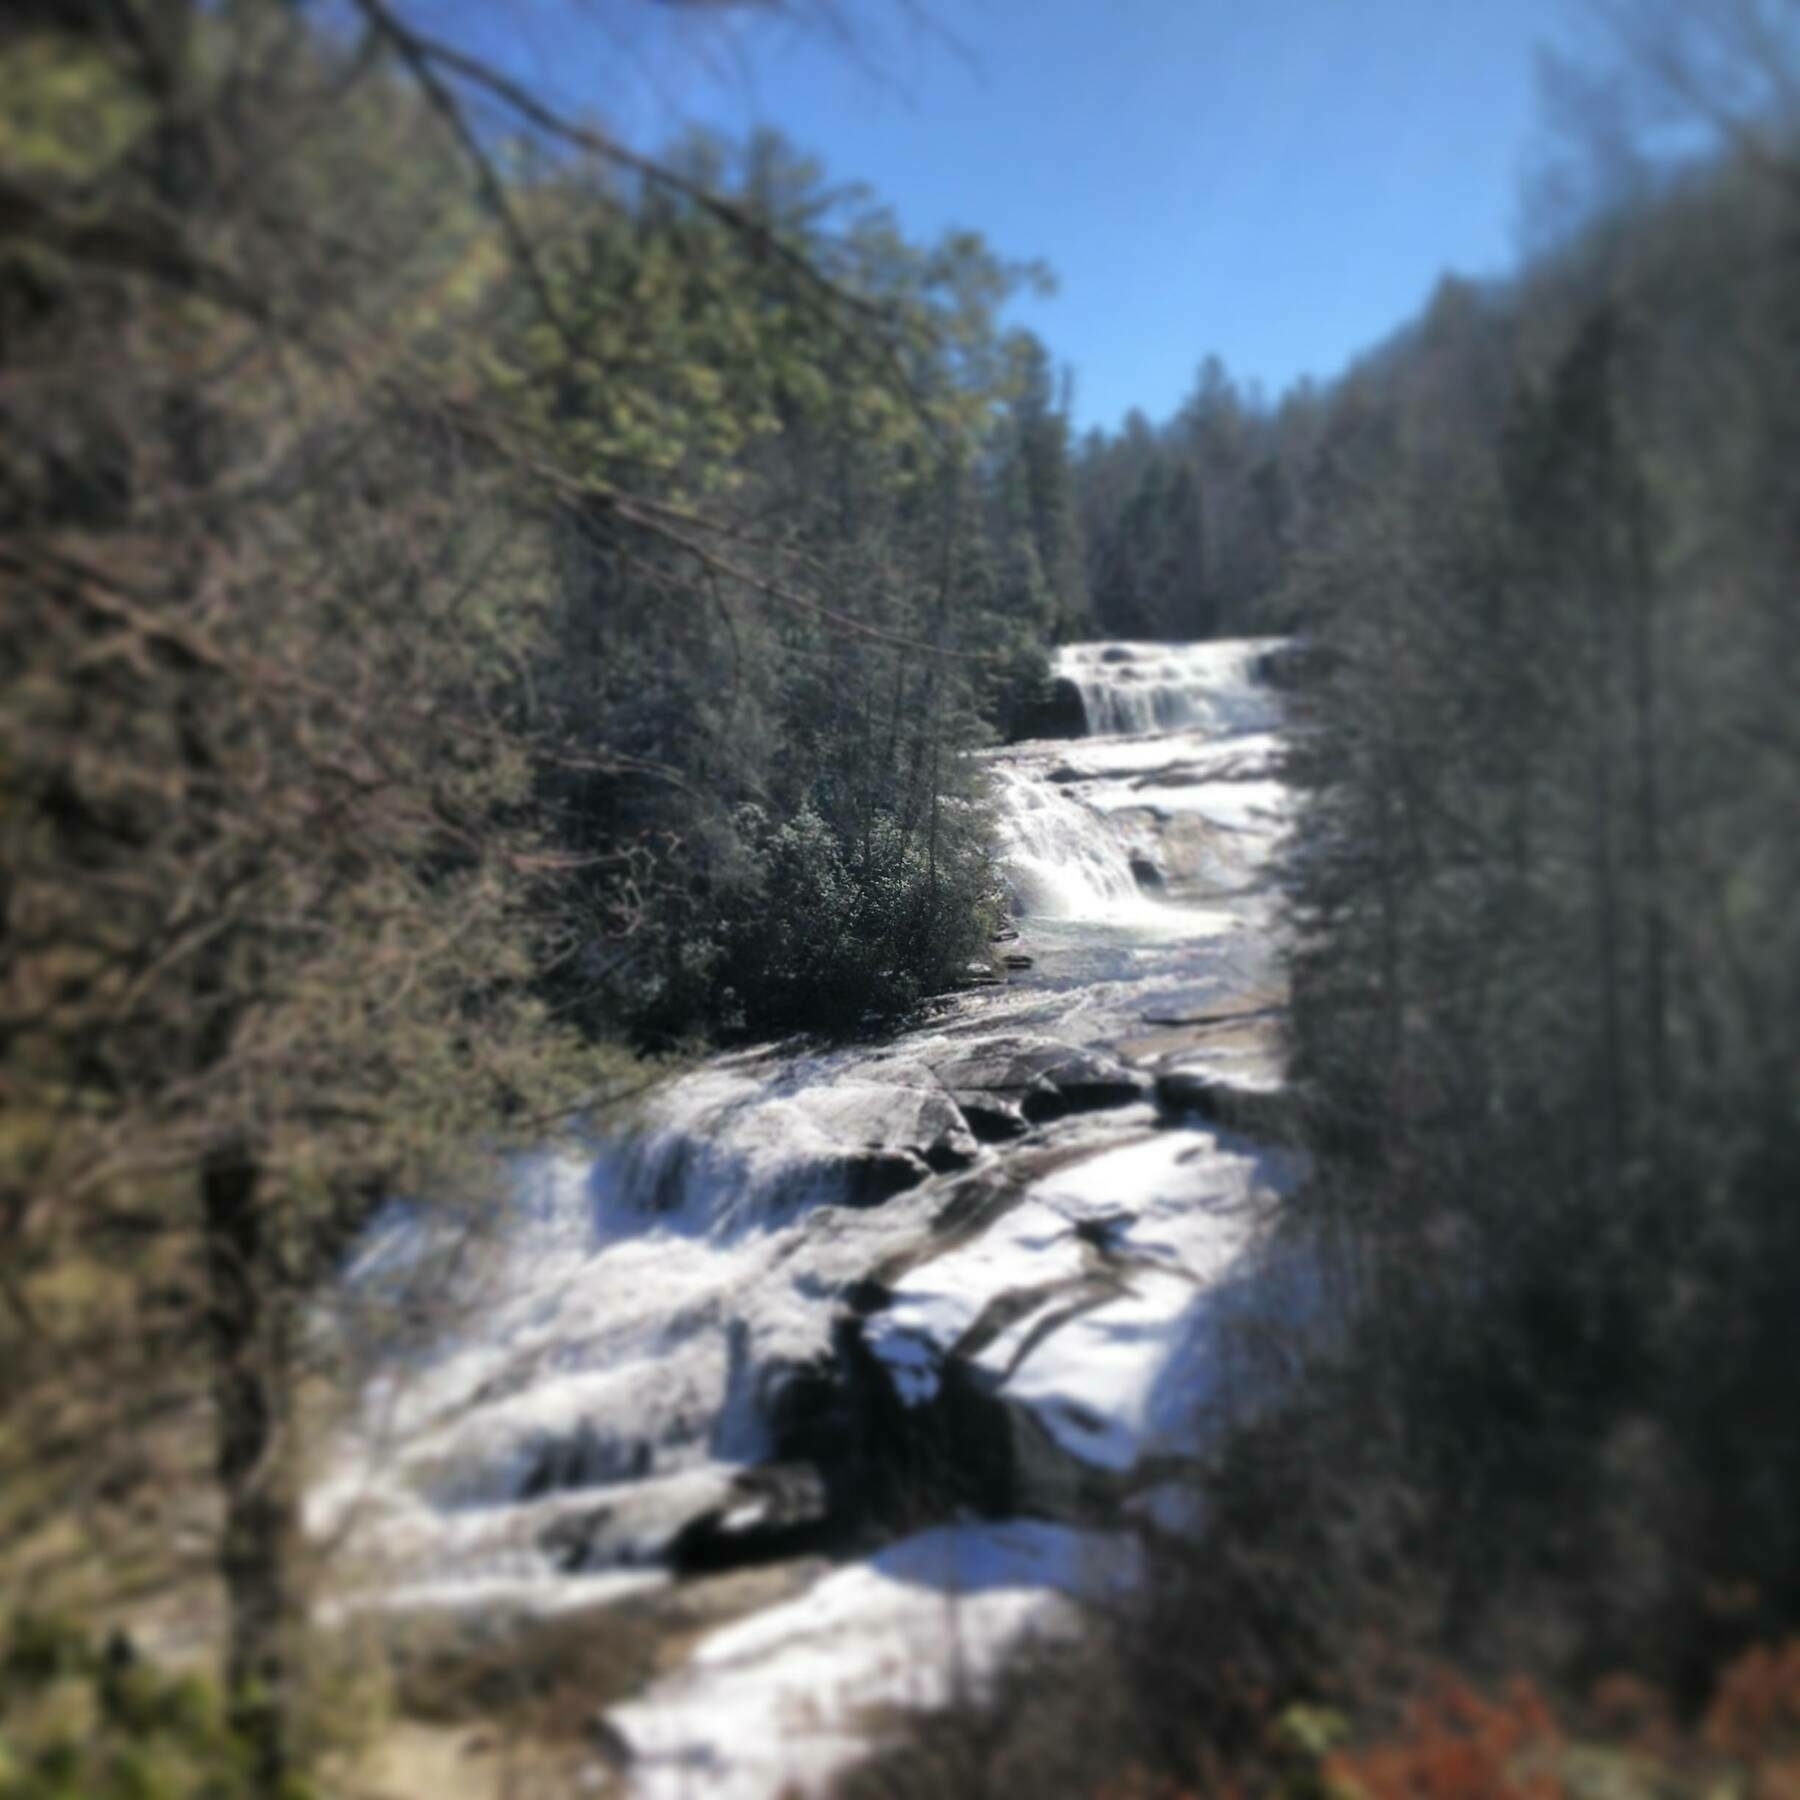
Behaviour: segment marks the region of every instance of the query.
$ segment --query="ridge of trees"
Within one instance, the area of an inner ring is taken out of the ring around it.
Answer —
[[[273,0],[114,0],[11,10],[0,30],[0,1277],[0,1542],[18,1603],[101,1607],[169,1575],[177,1536],[221,1577],[227,1682],[254,1792],[285,1792],[300,1761],[307,1566],[296,1507],[323,1352],[303,1306],[381,1196],[424,1192],[478,1212],[501,1151],[643,1085],[629,1054],[723,1034],[850,1026],[939,990],[985,947],[1000,910],[985,792],[968,757],[1040,677],[1054,610],[1078,605],[1065,506],[1033,460],[1046,427],[1043,353],[997,318],[1022,270],[966,234],[923,248],[774,139],[643,156],[414,25],[418,8],[373,0],[325,14]]]
[[[1072,1648],[1027,1659],[989,1703],[951,1710],[846,1786],[851,1793],[1097,1792],[1164,1800],[1207,1794],[1777,1793],[1794,1769],[1800,1593],[1800,1444],[1792,1425],[1800,1340],[1800,710],[1800,14],[1789,0],[1608,4],[1624,50],[1598,155],[1577,143],[1562,191],[1585,199],[1504,287],[1445,283],[1419,319],[1315,400],[1290,529],[1263,616],[1301,630],[1288,771],[1302,798],[1290,862],[1291,1079],[1313,1169],[1289,1216],[1316,1283],[1304,1367],[1225,1436],[1196,1485],[1202,1533],[1151,1533],[1143,1601]],[[1132,431],[1147,470],[1173,437]]]
[[[1157,428],[1135,409],[1115,436],[1091,430],[1080,444],[1074,465],[1092,616],[1101,635],[1176,640],[1242,635],[1267,627],[1287,555],[1303,525],[1306,476],[1327,402],[1321,392],[1303,383],[1271,410],[1256,391],[1241,391],[1217,356],[1206,357],[1191,393],[1168,424]]]
[[[1315,521],[1296,544],[1279,598],[1317,650],[1292,770],[1304,793],[1304,855],[1296,859],[1293,1051],[1322,1156],[1308,1204],[1331,1244],[1393,1475],[1442,1525],[1426,1565],[1457,1634],[1501,1629],[1509,1611],[1561,1608],[1567,1651],[1556,1673],[1624,1666],[1694,1701],[1726,1655],[1800,1624],[1800,1471],[1774,1395],[1794,1362],[1800,955],[1792,905],[1800,746],[1793,724],[1800,491],[1795,482],[1800,128],[1791,104],[1701,162],[1656,171],[1555,243],[1508,293],[1441,294],[1397,355],[1353,375],[1335,397],[1321,437]],[[1741,72],[1794,94],[1800,43],[1789,8],[1785,35],[1737,40]],[[1659,93],[1685,35],[1633,69]],[[1727,1587],[1757,1598],[1729,1622],[1708,1598]],[[1710,8],[1720,34],[1754,9]]]

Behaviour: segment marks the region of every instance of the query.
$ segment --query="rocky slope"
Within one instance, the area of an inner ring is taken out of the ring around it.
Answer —
[[[1131,1517],[1170,1518],[1209,1421],[1279,1377],[1283,1321],[1305,1312],[1306,1271],[1267,1243],[1270,1206],[1299,1171],[1282,1138],[1270,861],[1285,821],[1279,691],[1266,680],[1272,644],[1167,645],[1070,646],[1058,673],[1093,732],[993,753],[1019,930],[1004,981],[955,997],[929,1025],[882,1044],[821,1052],[777,1046],[721,1057],[666,1087],[631,1136],[532,1161],[478,1251],[447,1227],[396,1214],[365,1250],[350,1292],[400,1305],[419,1283],[460,1294],[463,1324],[421,1350],[374,1349],[359,1424],[313,1498],[313,1524],[364,1547],[346,1603],[496,1618],[632,1603],[696,1573],[791,1562],[799,1590],[710,1636],[600,1729],[612,1773],[640,1793],[774,1793],[785,1781],[816,1782],[868,1744],[873,1708],[933,1702],[1094,1592],[1132,1578]]]

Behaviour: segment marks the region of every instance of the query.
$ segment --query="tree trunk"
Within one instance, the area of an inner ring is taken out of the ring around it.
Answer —
[[[211,1154],[202,1172],[202,1200],[216,1423],[216,1471],[224,1510],[219,1563],[228,1607],[227,1678],[235,1720],[254,1747],[258,1792],[278,1793],[290,1763],[291,1658],[294,1616],[292,1563],[297,1518],[291,1453],[287,1295],[258,1196],[260,1169],[246,1145],[237,1140]]]
[[[1610,736],[1616,727],[1604,661],[1598,673],[1598,691],[1588,753],[1589,807],[1588,825],[1592,956],[1600,1010],[1599,1087],[1604,1129],[1605,1185],[1608,1196],[1617,1201],[1626,1154],[1628,1111],[1621,969],[1621,914],[1617,863],[1614,846],[1614,782]]]
[[[1638,877],[1645,960],[1645,1009],[1651,1136],[1660,1156],[1671,1098],[1668,1062],[1667,936],[1664,903],[1661,784],[1658,764],[1657,713],[1658,708],[1653,573],[1647,498],[1640,482],[1634,481],[1628,498],[1629,600],[1631,607],[1631,670],[1635,741]]]

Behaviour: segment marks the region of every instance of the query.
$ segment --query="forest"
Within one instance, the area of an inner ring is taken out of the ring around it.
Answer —
[[[1076,435],[1064,370],[1008,306],[1051,278],[964,231],[927,243],[774,132],[733,144],[697,131],[654,153],[572,113],[400,0],[26,0],[0,23],[0,1800],[361,1793],[341,1775],[377,1680],[308,1610],[329,1551],[303,1530],[303,1491],[342,1376],[319,1305],[392,1195],[474,1207],[508,1157],[577,1122],[621,1117],[669,1073],[742,1045],[862,1043],[928,1019],[1011,939],[1004,826],[984,759],[1053,718],[1059,645],[1290,638],[1288,779],[1299,805],[1283,875],[1289,1128],[1311,1160],[1281,1229],[1319,1247],[1324,1332],[1280,1401],[1218,1442],[1200,1478],[1206,1529],[1146,1539],[1151,1578],[1111,1616],[912,1726],[836,1791],[873,1795],[1787,1795],[1800,1777],[1800,836],[1800,18],[1781,0],[1606,7],[1628,128],[1553,142],[1534,254],[1505,282],[1444,278],[1419,314],[1334,380],[1269,398],[1206,352],[1175,415]],[[167,1663],[134,1647],[166,1594],[217,1592],[201,1654]]]
[[[1630,157],[1560,144],[1562,207],[1518,280],[1485,287],[1447,277],[1419,316],[1330,387],[1260,406],[1209,359],[1177,417],[1086,442],[1076,461],[1092,606],[1111,632],[1177,636],[1273,627],[1305,643],[1291,771],[1304,800],[1291,877],[1291,1063],[1316,1173],[1291,1210],[1322,1243],[1345,1330],[1287,1408],[1245,1427],[1215,1462],[1206,1540],[1167,1550],[1157,1598],[1103,1653],[1127,1670],[1116,1740],[1092,1755],[1057,1733],[1028,1677],[996,1736],[950,1728],[919,1757],[982,1770],[969,1792],[1038,1779],[1036,1740],[1083,1771],[1072,1792],[1417,1795],[1786,1792],[1798,1708],[1790,1643],[1800,1601],[1800,1466],[1794,1462],[1800,979],[1792,828],[1800,802],[1796,346],[1800,346],[1800,119],[1791,13],[1725,6],[1636,15],[1620,46],[1645,120]],[[1666,153],[1670,114],[1704,120],[1720,148],[1696,160]]]
[[[630,1054],[716,1035],[838,1024],[905,1007],[984,947],[996,913],[985,820],[961,758],[1035,676],[1060,600],[1051,586],[1062,472],[1042,350],[995,323],[1015,270],[970,237],[919,248],[779,142],[681,145],[665,167],[597,138],[372,2],[340,33],[282,5],[15,8],[0,40],[6,447],[0,472],[5,889],[2,1534],[54,1565],[100,1533],[115,1575],[132,1578],[110,1514],[205,1451],[185,1421],[214,1384],[235,1688],[270,1687],[294,1494],[262,1473],[289,1438],[293,1310],[381,1193],[454,1182],[474,1154],[633,1083]]]

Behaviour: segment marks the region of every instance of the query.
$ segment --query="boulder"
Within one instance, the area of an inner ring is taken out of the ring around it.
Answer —
[[[816,1467],[798,1462],[766,1465],[737,1474],[725,1503],[688,1522],[672,1540],[667,1559],[678,1573],[713,1572],[792,1557],[822,1546],[831,1526],[827,1486]]]
[[[1165,885],[1163,874],[1156,864],[1146,857],[1135,856],[1130,859],[1129,865],[1132,874],[1140,887],[1150,890],[1161,890]]]
[[[1068,1051],[1047,1061],[1042,1071],[1052,1090],[1053,1100],[1039,1093],[1029,1094],[1021,1104],[1027,1118],[1045,1119],[1070,1112],[1101,1110],[1129,1104],[1148,1095],[1150,1080],[1108,1053],[1097,1051]]]
[[[1010,1036],[985,1041],[934,1065],[938,1078],[968,1117],[971,1108],[998,1101],[1016,1109],[1025,1121],[1036,1123],[1068,1113],[1125,1105],[1143,1096],[1150,1087],[1148,1079],[1105,1051],[1078,1048],[1053,1039]]]
[[[932,1172],[924,1157],[911,1150],[877,1147],[846,1152],[839,1163],[843,1184],[843,1203],[853,1208],[864,1209],[876,1207],[926,1180]]]
[[[873,1276],[863,1276],[848,1284],[842,1292],[843,1303],[851,1313],[860,1317],[886,1309],[893,1302],[893,1290],[884,1282]]]
[[[992,1095],[966,1090],[957,1095],[960,1108],[974,1137],[982,1143],[997,1143],[1011,1141],[1026,1134],[1031,1128],[1018,1103]]]
[[[891,1070],[889,1081],[865,1078],[810,1089],[798,1100],[811,1122],[843,1147],[840,1161],[861,1191],[887,1198],[930,1173],[966,1167],[978,1155],[978,1144],[953,1100],[935,1084],[927,1068],[904,1060],[896,1065],[876,1065]],[[906,1162],[907,1157],[918,1166],[905,1176]]]
[[[969,1167],[979,1155],[977,1136],[966,1127],[954,1138],[946,1137],[929,1146],[922,1155],[930,1171],[937,1174],[952,1173]]]
[[[989,964],[971,960],[954,979],[951,985],[951,991],[957,991],[1001,985],[1005,978]]]

